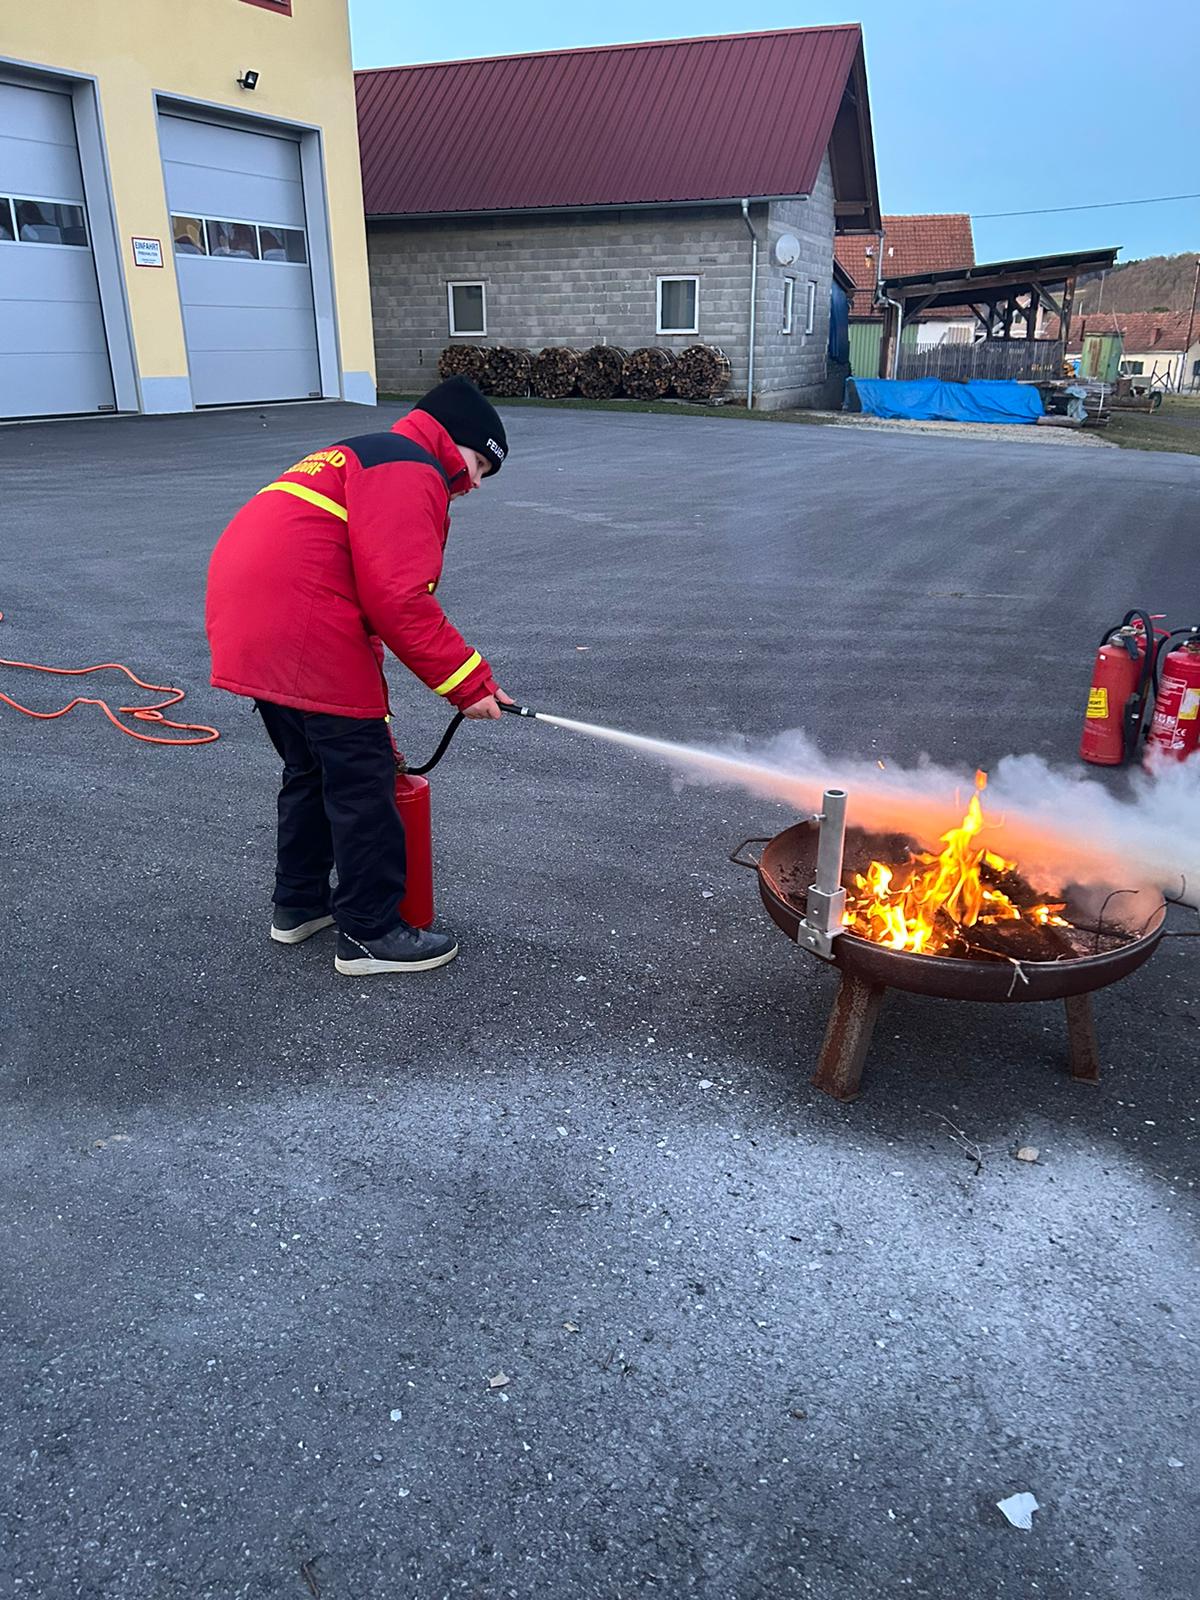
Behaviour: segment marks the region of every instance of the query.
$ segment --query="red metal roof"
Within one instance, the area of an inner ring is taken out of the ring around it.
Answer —
[[[365,209],[368,217],[641,204],[807,194],[814,186],[849,76],[861,49],[861,30],[853,24],[367,70],[356,74]],[[867,162],[872,161],[867,120]]]
[[[975,265],[975,256],[971,220],[968,214],[887,215],[883,219],[884,235],[882,276],[893,277]],[[839,236],[835,242],[836,258],[860,286],[853,299],[851,314],[856,317],[881,317],[881,313],[873,307],[873,288],[876,276],[874,253],[868,257],[866,251],[876,251],[879,241],[869,236]],[[969,308],[943,308],[927,313],[931,317],[972,316]]]
[[[1071,321],[1071,336],[1068,347],[1071,353],[1081,352],[1084,334],[1094,334],[1118,332],[1122,335],[1125,351],[1134,356],[1159,353],[1170,354],[1184,351],[1191,320],[1193,342],[1200,337],[1200,314],[1192,321],[1189,312],[1117,311],[1081,313],[1076,312]],[[1047,319],[1045,337],[1053,339],[1060,336],[1059,318],[1053,316]]]

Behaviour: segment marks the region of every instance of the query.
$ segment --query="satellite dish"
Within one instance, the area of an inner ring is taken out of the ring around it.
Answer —
[[[775,259],[782,266],[790,266],[798,260],[801,252],[800,240],[793,234],[787,233],[779,238],[775,245]]]

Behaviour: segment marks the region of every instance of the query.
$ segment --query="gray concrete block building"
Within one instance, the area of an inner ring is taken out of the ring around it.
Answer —
[[[732,362],[731,397],[765,408],[840,404],[849,282],[833,260],[838,233],[878,233],[879,211],[861,32],[851,25],[559,52],[361,72],[356,76],[378,378],[381,391],[415,392],[435,380],[439,352],[454,342],[542,347],[717,345]]]

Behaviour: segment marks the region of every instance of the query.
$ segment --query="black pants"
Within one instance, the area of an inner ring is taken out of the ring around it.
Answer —
[[[306,712],[257,700],[265,728],[285,767],[279,798],[275,904],[291,910],[332,911],[341,930],[366,941],[389,933],[400,921],[398,906],[405,889],[406,850],[403,827],[395,802],[395,765],[392,745],[385,721]],[[330,896],[330,872],[336,864],[338,886]]]

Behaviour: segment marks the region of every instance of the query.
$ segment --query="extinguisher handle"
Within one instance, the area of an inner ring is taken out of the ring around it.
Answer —
[[[1143,698],[1151,687],[1157,649],[1156,636],[1152,617],[1143,611],[1136,610],[1128,613],[1122,627],[1133,621],[1140,623],[1145,639],[1145,648],[1139,680],[1138,692]]]
[[[1148,642],[1152,643],[1155,638],[1161,636],[1158,630],[1154,629],[1153,623],[1155,619],[1143,611],[1135,609],[1127,612],[1116,628],[1108,628],[1098,643],[1102,647],[1113,641],[1114,636],[1135,622],[1139,624]],[[1157,620],[1163,620],[1160,616]]]
[[[1200,640],[1200,623],[1191,627],[1178,629],[1162,635],[1156,647],[1153,674],[1153,687],[1156,697],[1159,690],[1162,668],[1170,649],[1171,642],[1178,638],[1189,637]]]

